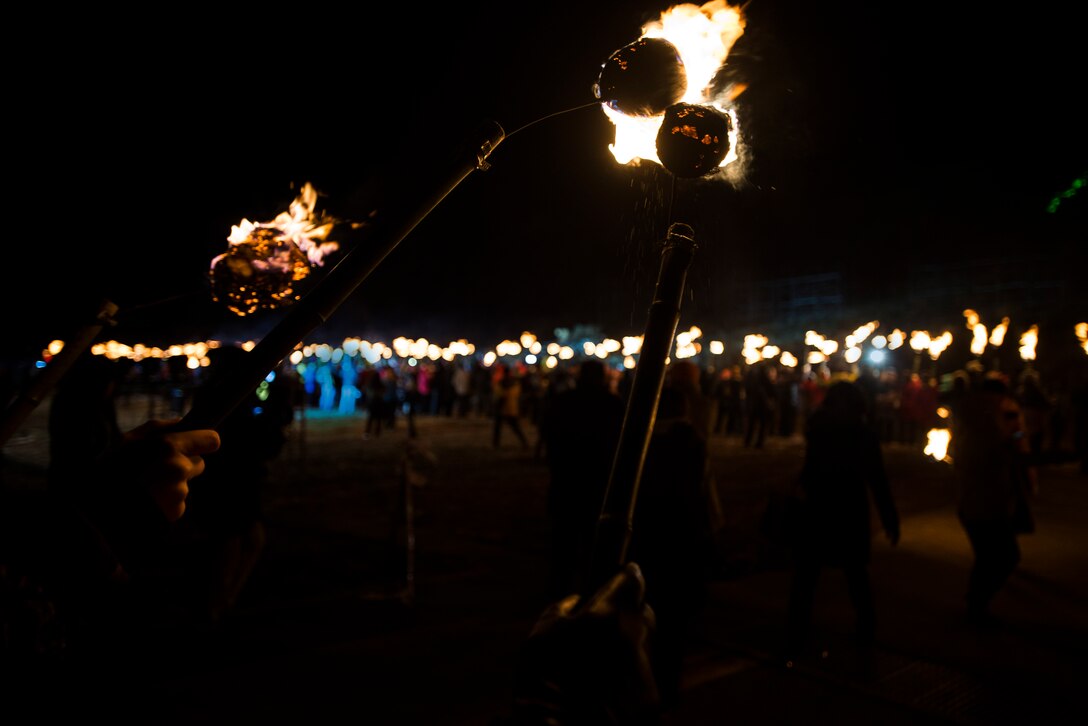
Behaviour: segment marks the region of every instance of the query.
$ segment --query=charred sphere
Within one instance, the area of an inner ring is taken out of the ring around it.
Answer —
[[[272,309],[292,304],[301,297],[295,285],[309,275],[310,267],[306,258],[292,242],[279,237],[277,233],[268,229],[256,229],[244,243],[231,246],[228,251],[213,260],[210,275],[213,298],[241,317],[264,309]]]
[[[663,38],[642,38],[614,52],[603,65],[594,92],[599,100],[618,112],[633,116],[656,116],[681,99],[686,89],[686,76],[683,62],[675,46]]]
[[[691,178],[704,176],[716,171],[730,150],[729,134],[732,128],[732,122],[729,116],[710,107],[684,103],[677,103],[667,108],[656,138],[656,147],[659,159],[664,167],[678,177]]]

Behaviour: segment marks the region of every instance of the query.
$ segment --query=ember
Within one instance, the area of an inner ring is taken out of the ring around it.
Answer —
[[[271,229],[257,228],[250,234],[245,244],[234,245],[225,253],[214,260],[210,276],[214,299],[227,305],[230,310],[240,316],[252,314],[261,309],[269,309],[296,301],[299,297],[294,284],[309,276],[310,268],[308,262],[297,246]]]

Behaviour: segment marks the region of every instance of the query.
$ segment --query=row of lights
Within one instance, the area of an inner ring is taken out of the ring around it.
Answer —
[[[953,341],[952,333],[947,330],[935,336],[924,330],[904,331],[897,328],[886,334],[874,334],[880,323],[871,320],[844,337],[843,345],[813,330],[806,331],[804,342],[810,348],[803,361],[811,366],[825,363],[840,350],[845,361],[850,364],[858,363],[863,353],[862,345],[866,340],[871,348],[870,359],[879,364],[887,351],[895,350],[906,344],[917,354],[927,353],[935,362]],[[462,338],[442,347],[423,338],[413,339],[401,336],[388,344],[349,337],[337,348],[327,343],[303,345],[291,352],[290,361],[296,365],[308,358],[337,362],[344,356],[360,357],[372,364],[395,357],[408,360],[411,366],[424,359],[453,361],[458,357],[470,357],[476,355],[476,346]],[[109,341],[92,346],[91,353],[116,360],[123,358],[137,361],[185,356],[189,368],[193,369],[208,365],[208,353],[222,344],[218,341],[195,342],[160,348]],[[482,356],[483,365],[490,366],[500,359],[525,355],[524,363],[554,368],[561,361],[573,359],[577,355],[575,347],[554,342],[544,344],[533,333],[526,331],[516,340],[506,339]],[[617,354],[622,355],[624,368],[633,369],[643,341],[642,335],[619,339],[607,338],[599,342],[585,341],[580,346],[582,356],[606,359]],[[796,367],[800,362],[797,356],[772,343],[766,335],[752,333],[744,337],[741,354],[747,365],[774,359],[784,367]],[[968,309],[963,312],[972,335],[970,350],[976,356],[982,355],[987,346],[1001,347],[1008,331],[1009,319],[1005,318],[991,330],[987,330],[974,310]],[[702,354],[702,332],[698,325],[676,334],[674,352],[678,360]],[[1035,360],[1039,326],[1032,324],[1020,337],[1019,354],[1024,361]],[[1073,328],[1080,347],[1088,354],[1088,322],[1080,322]],[[63,340],[53,340],[43,352],[42,367],[64,347]],[[710,340],[706,347],[713,356],[725,354],[725,343],[719,340]],[[248,340],[240,346],[249,351],[257,344]]]

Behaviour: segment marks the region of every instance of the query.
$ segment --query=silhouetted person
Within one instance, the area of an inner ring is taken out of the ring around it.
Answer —
[[[773,422],[776,393],[773,369],[766,363],[757,363],[748,373],[745,379],[745,393],[746,425],[744,443],[745,447],[762,448]]]
[[[969,623],[983,627],[994,627],[998,622],[990,610],[990,605],[1020,561],[1019,534],[1031,532],[1034,528],[1028,501],[1034,485],[1027,444],[1024,438],[1020,407],[1005,382],[995,378],[987,378],[964,395],[954,414],[951,455],[959,489],[958,515],[975,555],[966,592],[967,615]]]
[[[51,491],[73,498],[80,504],[98,495],[91,490],[85,476],[87,466],[102,459],[118,447],[123,441],[123,433],[118,422],[116,398],[124,367],[120,363],[86,352],[81,355],[58,383],[51,398],[48,416],[49,448],[48,485]]]
[[[366,397],[367,419],[364,436],[368,437],[372,436],[376,437],[380,436],[384,424],[388,418],[385,409],[387,402],[387,388],[390,384],[386,379],[383,368],[377,368],[370,371],[366,385]]]
[[[1055,407],[1050,395],[1043,387],[1037,372],[1028,369],[1021,377],[1020,384],[1014,394],[1020,404],[1023,428],[1023,436],[1027,443],[1028,450],[1037,461],[1044,453],[1049,420]]]
[[[713,396],[716,402],[716,415],[712,433],[730,435],[739,434],[742,430],[744,396],[742,383],[739,372],[729,368],[724,368],[714,385]]]
[[[555,395],[543,413],[541,432],[550,478],[547,500],[547,511],[552,538],[551,567],[551,591],[554,597],[581,590],[578,576],[588,557],[621,430],[625,409],[623,401],[607,387],[605,365],[598,360],[590,359],[581,363],[574,386]]]
[[[526,450],[530,448],[529,442],[521,426],[521,408],[522,386],[520,378],[511,368],[503,366],[500,370],[494,385],[494,404],[493,447],[499,449],[502,429],[508,428],[521,443],[521,448]]]
[[[646,583],[646,601],[656,615],[656,629],[652,639],[651,658],[663,706],[666,710],[676,705],[680,695],[680,678],[692,624],[705,603],[707,578],[713,551],[703,489],[708,462],[706,429],[697,411],[693,422],[691,400],[685,392],[685,373],[681,374],[663,387],[640,481],[629,556],[640,564]]]
[[[1072,410],[1073,442],[1074,455],[1079,462],[1079,469],[1082,474],[1088,474],[1088,365],[1082,360],[1075,365],[1071,384],[1070,399]]]
[[[878,435],[867,419],[864,396],[857,386],[847,381],[839,381],[829,387],[821,405],[810,417],[806,425],[806,453],[799,481],[805,508],[794,539],[794,570],[789,599],[786,639],[787,663],[803,651],[810,637],[816,589],[821,571],[826,568],[837,568],[844,572],[856,617],[856,634],[859,645],[869,647],[875,638],[876,615],[868,568],[871,555],[871,501],[875,506],[886,536],[894,547],[899,538],[899,518],[889,485]]]
[[[193,621],[175,596],[185,588],[166,543],[172,526],[185,514],[189,482],[204,471],[204,456],[219,446],[219,435],[213,430],[173,431],[171,421],[151,421],[123,434],[118,443],[101,452],[73,440],[70,450],[53,443],[51,456],[66,460],[67,471],[80,480],[68,482],[78,498],[51,489],[15,491],[0,485],[0,654],[8,687],[42,716],[69,703],[81,708],[111,689],[123,686],[132,698],[141,695],[135,679],[177,658],[179,646],[187,642]]]

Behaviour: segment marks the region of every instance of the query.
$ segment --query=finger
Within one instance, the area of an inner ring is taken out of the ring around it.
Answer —
[[[186,481],[181,481],[152,487],[151,495],[157,507],[169,521],[174,522],[183,515],[186,509],[186,502],[189,491]]]
[[[163,437],[182,454],[190,457],[199,456],[219,450],[221,442],[219,434],[215,430],[209,429],[194,429],[196,430],[169,433]]]

